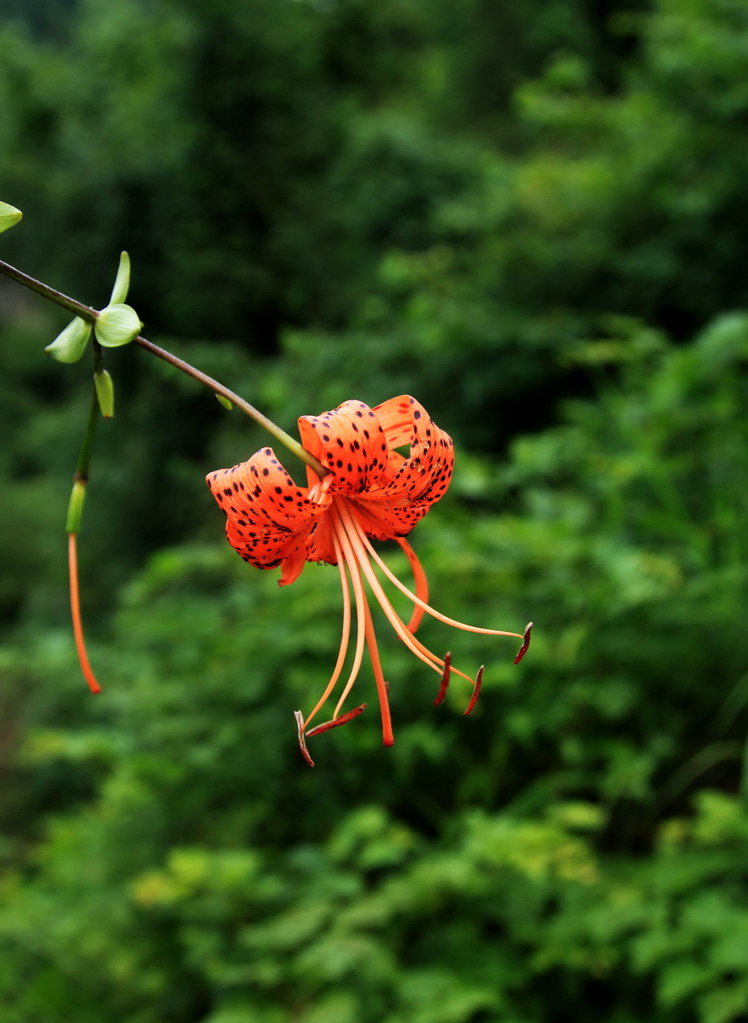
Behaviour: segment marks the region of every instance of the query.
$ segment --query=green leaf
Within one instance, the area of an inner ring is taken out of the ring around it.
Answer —
[[[732,983],[724,983],[707,993],[698,1002],[699,1016],[701,1023],[732,1023],[736,1021],[745,1019],[748,1006],[748,991],[743,980]]]
[[[137,337],[143,325],[134,309],[130,305],[114,303],[99,312],[95,327],[96,338],[103,347],[117,347],[129,343]]]
[[[91,334],[92,325],[77,316],[57,337],[52,343],[45,348],[45,352],[57,361],[65,363],[74,363],[82,357]]]
[[[116,277],[112,291],[109,305],[121,304],[124,303],[128,293],[130,282],[130,260],[127,251],[121,251],[120,260]]]
[[[692,999],[695,993],[709,986],[710,981],[714,982],[714,971],[708,967],[689,960],[678,959],[674,962],[665,965],[660,975],[658,992],[660,1001],[663,1006],[670,1008],[682,1001]]]
[[[22,212],[9,204],[0,201],[0,233],[9,229],[19,222],[23,216]]]

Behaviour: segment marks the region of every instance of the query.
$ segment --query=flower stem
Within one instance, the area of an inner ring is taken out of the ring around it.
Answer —
[[[134,340],[140,347],[190,376],[236,406],[266,430],[290,451],[314,471],[321,480],[330,471],[296,440],[234,392],[206,374],[139,335]],[[98,315],[96,310],[73,299],[20,271],[0,259],[0,273],[35,292],[42,297],[58,305],[87,322],[95,322]]]
[[[253,419],[295,455],[307,464],[317,475],[320,479],[328,474],[328,470],[309,452],[297,441],[276,424],[230,389],[178,357],[138,335],[134,340],[140,347],[163,360],[201,383],[236,406],[247,415]]]
[[[67,296],[17,269],[4,261],[0,260],[0,273],[19,283],[45,298],[51,301],[88,322],[93,323],[97,317],[97,311]]]
[[[87,486],[91,451],[98,414],[98,401],[94,388],[88,420],[86,426],[73,479],[73,485],[67,515],[69,582],[71,614],[76,648],[81,669],[85,679],[92,693],[97,693],[102,690],[94,674],[88,658],[83,631],[80,607],[77,555],[77,535],[80,531]]]

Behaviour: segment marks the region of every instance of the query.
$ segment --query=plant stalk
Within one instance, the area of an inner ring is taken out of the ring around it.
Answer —
[[[175,356],[141,336],[137,336],[134,340],[140,347],[183,372],[232,403],[266,430],[290,451],[312,469],[321,480],[330,471],[297,441],[276,424],[234,392],[187,362]],[[0,260],[0,273],[90,323],[96,323],[97,311],[71,298]]]

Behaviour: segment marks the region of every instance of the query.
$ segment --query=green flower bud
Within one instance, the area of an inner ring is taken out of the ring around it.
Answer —
[[[101,370],[94,373],[94,383],[98,402],[101,413],[104,418],[112,418],[114,415],[114,391],[113,382],[111,376],[107,370]]]
[[[23,215],[21,211],[6,203],[0,201],[0,233],[9,229],[19,222]]]
[[[127,252],[123,251],[120,256],[120,260],[117,274],[110,299],[110,305],[124,303],[129,289],[130,281],[130,260]]]
[[[232,410],[233,406],[230,400],[219,394],[215,394],[217,399],[224,408],[228,410]]]
[[[109,305],[99,312],[94,328],[97,340],[103,347],[117,347],[133,341],[138,335],[143,325],[134,309],[129,305],[118,303]]]
[[[76,480],[73,485],[69,502],[65,528],[67,533],[79,533],[81,526],[84,505],[86,493],[86,484],[85,480]]]
[[[74,363],[82,357],[91,334],[92,325],[77,316],[57,337],[45,350],[51,357],[60,362],[67,363]]]

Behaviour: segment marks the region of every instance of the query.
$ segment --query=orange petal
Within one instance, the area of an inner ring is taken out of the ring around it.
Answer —
[[[302,547],[298,547],[292,554],[284,558],[281,563],[281,576],[278,580],[278,585],[281,586],[289,585],[296,581],[303,569],[305,564],[305,552]]]
[[[408,558],[414,578],[416,595],[420,601],[427,603],[429,594],[426,574],[420,561],[410,545],[404,538],[396,537],[397,542]],[[407,627],[410,632],[415,634],[425,613],[423,608],[414,603],[414,609]]]
[[[411,444],[413,437],[414,411],[418,410],[419,414],[425,412],[420,404],[409,395],[402,395],[387,400],[374,407],[373,411],[384,431],[389,449],[393,449]]]
[[[324,562],[328,564],[336,564],[338,559],[335,549],[330,521],[330,517],[328,508],[323,508],[322,512],[318,517],[312,527],[306,541],[307,561]]]
[[[346,495],[358,494],[369,489],[380,481],[387,465],[387,444],[383,430],[370,407],[363,402],[348,400],[333,410],[317,416],[310,415],[300,417],[298,421],[300,435],[303,446],[329,469],[334,478],[329,491]]]
[[[429,509],[429,505],[423,502],[413,505],[400,501],[395,497],[391,497],[388,504],[375,493],[371,495],[362,495],[356,500],[350,499],[351,506],[355,509],[357,521],[361,524],[366,535],[372,539],[382,541],[395,540],[410,533],[417,523],[425,516]],[[366,499],[370,496],[374,498],[370,501]]]
[[[379,496],[383,499],[396,495],[411,502],[423,500],[430,504],[440,499],[446,491],[451,480],[454,462],[454,451],[451,437],[437,426],[422,405],[411,396],[405,395],[384,402],[373,410],[384,430],[388,446],[391,450],[409,443],[410,451]]]
[[[227,469],[212,472],[205,478],[209,488],[227,516],[226,531],[228,541],[242,558],[257,567],[265,569],[277,567],[281,562],[292,557],[299,548],[323,509],[308,499],[306,488],[298,487],[276,458],[271,448],[263,448],[246,461]],[[293,581],[290,577],[299,565],[294,560],[291,571],[285,570],[283,581]]]

